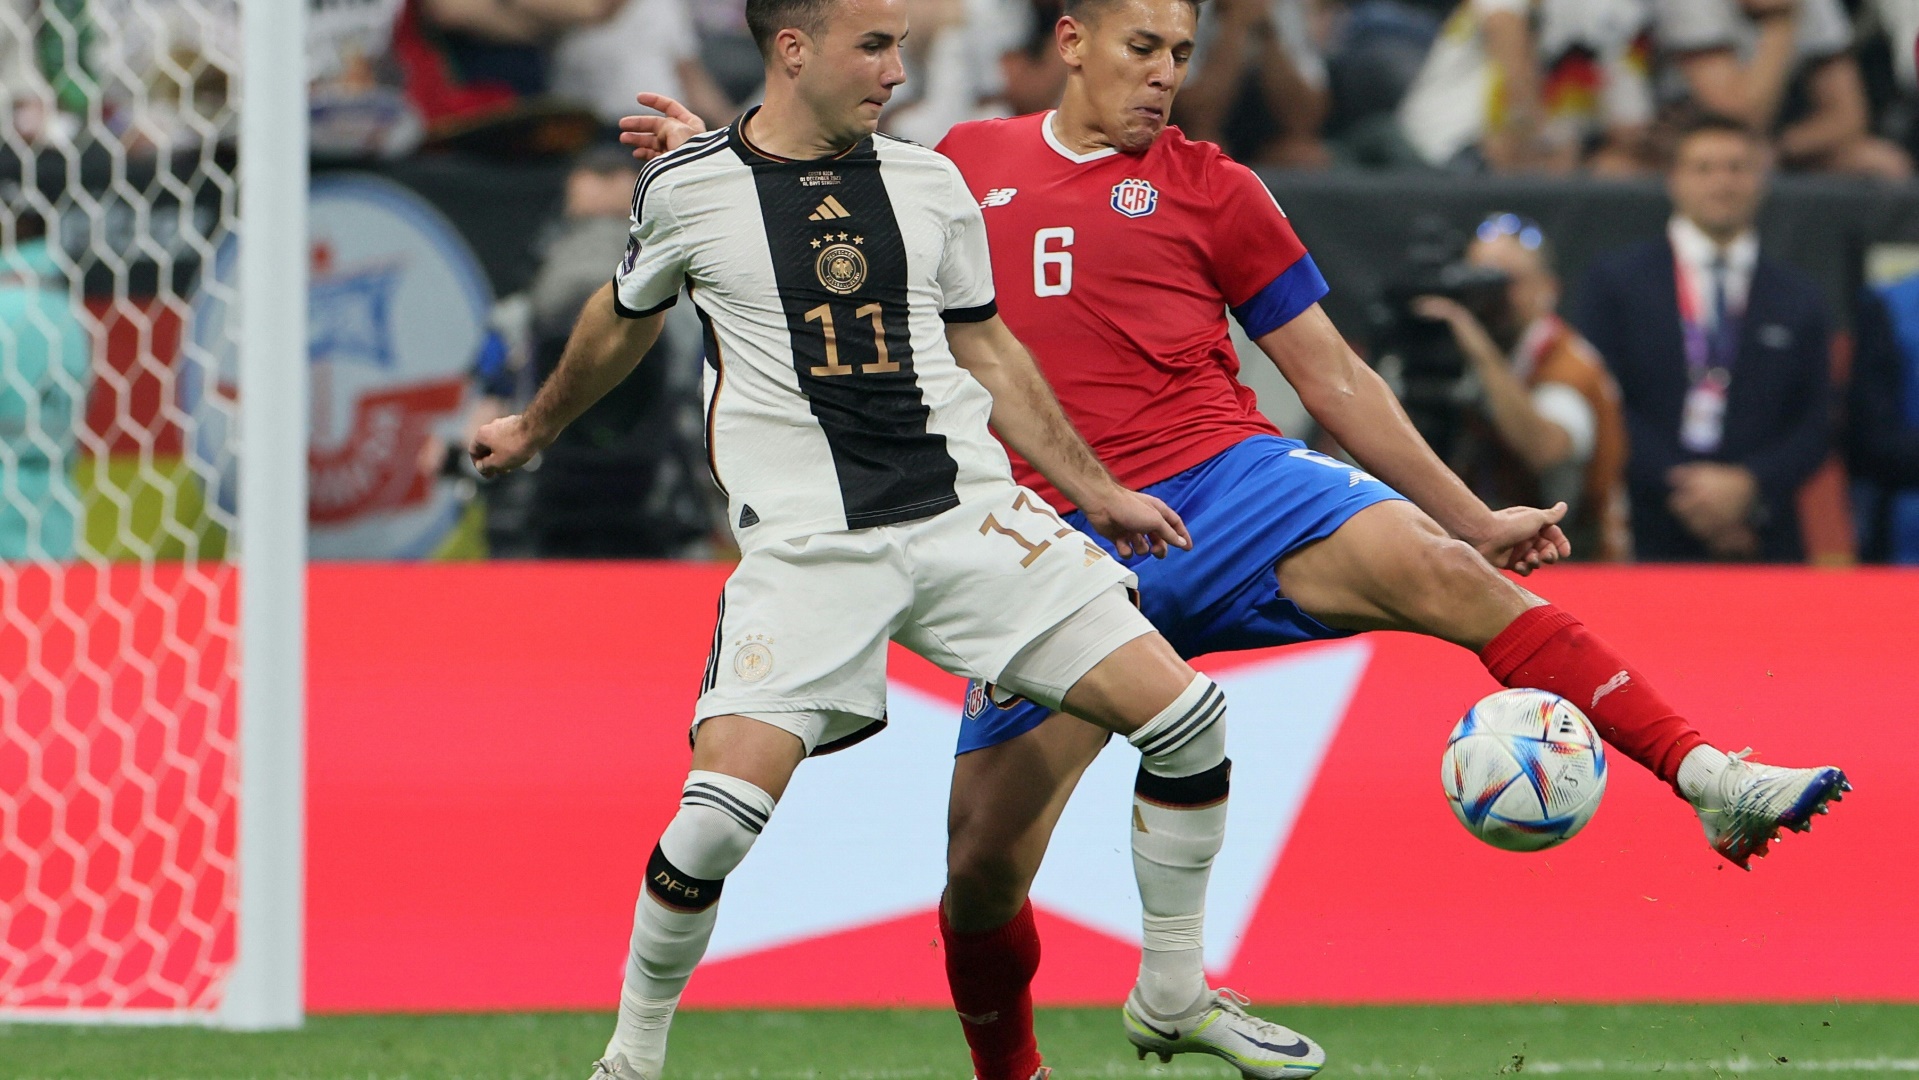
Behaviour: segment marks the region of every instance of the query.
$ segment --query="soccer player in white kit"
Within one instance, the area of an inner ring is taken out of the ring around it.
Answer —
[[[1161,502],[1119,485],[1073,429],[1029,356],[997,317],[984,222],[954,165],[926,147],[873,134],[881,108],[904,77],[898,45],[907,31],[903,0],[747,0],[748,21],[768,62],[765,104],[728,128],[698,136],[646,166],[634,190],[632,235],[613,281],[586,304],[559,367],[524,413],[485,425],[470,451],[489,476],[520,466],[630,371],[656,338],[662,313],[685,287],[706,327],[708,450],[743,556],[727,583],[694,722],[695,749],[680,808],[652,852],[636,916],[616,1031],[594,1076],[659,1080],[672,1011],[710,936],[724,880],[746,855],[803,757],[849,745],[885,725],[885,648],[894,639],[948,670],[1120,732],[1142,751],[1142,768],[1195,807],[1191,829],[1169,831],[1180,848],[1167,887],[1198,918],[1209,864],[1219,849],[1230,766],[1224,755],[1224,700],[1217,687],[1187,666],[1126,597],[1134,576],[1015,481],[987,422],[1078,506],[1123,553],[1191,546],[1180,519]]]

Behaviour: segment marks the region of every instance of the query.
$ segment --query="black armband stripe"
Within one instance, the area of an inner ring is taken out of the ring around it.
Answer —
[[[1178,809],[1197,809],[1218,804],[1229,796],[1231,761],[1223,758],[1219,765],[1200,773],[1184,777],[1162,777],[1149,772],[1142,766],[1136,775],[1135,794],[1137,798],[1160,806]]]
[[[615,312],[618,316],[628,319],[639,319],[658,314],[674,306],[678,299],[677,291],[662,302],[644,310],[630,308],[621,301],[617,293],[618,283],[616,278],[613,301]]]
[[[971,323],[987,321],[997,315],[996,300],[990,300],[983,305],[966,308],[947,308],[941,312],[941,318],[948,323]]]
[[[646,874],[646,889],[663,905],[673,910],[685,913],[694,913],[706,910],[719,901],[724,879],[705,879],[695,878],[678,869],[665,856],[657,843],[648,862]]]

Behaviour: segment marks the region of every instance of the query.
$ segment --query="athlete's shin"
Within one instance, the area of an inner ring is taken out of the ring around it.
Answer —
[[[618,1021],[608,1054],[619,1053],[643,1076],[657,1080],[664,1058],[667,1028],[680,995],[705,950],[717,918],[717,906],[726,876],[743,860],[774,809],[774,799],[752,783],[719,773],[692,771],[685,782],[680,809],[662,835],[649,860],[642,895],[638,898]]]
[[[1492,676],[1506,686],[1541,689],[1563,696],[1586,713],[1607,743],[1679,790],[1681,765],[1689,753],[1707,742],[1640,673],[1571,614],[1549,604],[1527,609],[1479,653]]]
[[[1129,738],[1143,753],[1132,807],[1132,845],[1135,871],[1143,909],[1143,948],[1138,992],[1149,1009],[1165,1017],[1182,1016],[1203,998],[1207,989],[1203,968],[1203,916],[1209,870],[1223,843],[1231,763],[1224,757],[1224,697],[1216,685],[1201,675],[1193,683],[1163,712]]]
[[[1040,944],[1030,900],[1005,925],[975,933],[954,930],[943,900],[939,920],[950,992],[971,1054],[977,1080],[1029,1080],[1042,1062],[1033,1028],[1031,984],[1040,960]]]

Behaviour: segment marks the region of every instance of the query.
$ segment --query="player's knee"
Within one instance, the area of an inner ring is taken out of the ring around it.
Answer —
[[[1225,759],[1225,698],[1219,687],[1203,674],[1195,674],[1192,682],[1167,708],[1127,738],[1142,754],[1142,772],[1168,778],[1190,777],[1215,768]]]
[[[772,814],[775,804],[772,797],[752,783],[724,774],[697,770],[690,772],[683,791],[680,809],[663,833],[647,868],[647,888],[662,904],[681,910],[702,911],[718,901],[724,879],[742,862]]]
[[[1025,867],[1007,846],[955,838],[959,842],[949,843],[946,909],[948,921],[955,928],[965,932],[974,932],[1002,925],[1019,913],[1029,891],[1033,868]]]
[[[1442,632],[1454,621],[1471,614],[1479,604],[1510,584],[1470,545],[1458,539],[1434,537],[1424,539],[1413,557],[1413,573],[1402,594],[1412,623],[1431,632]]]

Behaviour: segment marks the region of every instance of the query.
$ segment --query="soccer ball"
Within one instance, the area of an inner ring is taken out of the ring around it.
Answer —
[[[1485,843],[1508,851],[1536,851],[1559,844],[1581,830],[1597,810],[1606,785],[1606,760],[1600,737],[1586,716],[1570,701],[1538,689],[1508,689],[1491,694],[1476,704],[1451,731],[1442,760],[1442,784],[1449,804],[1462,825]]]

